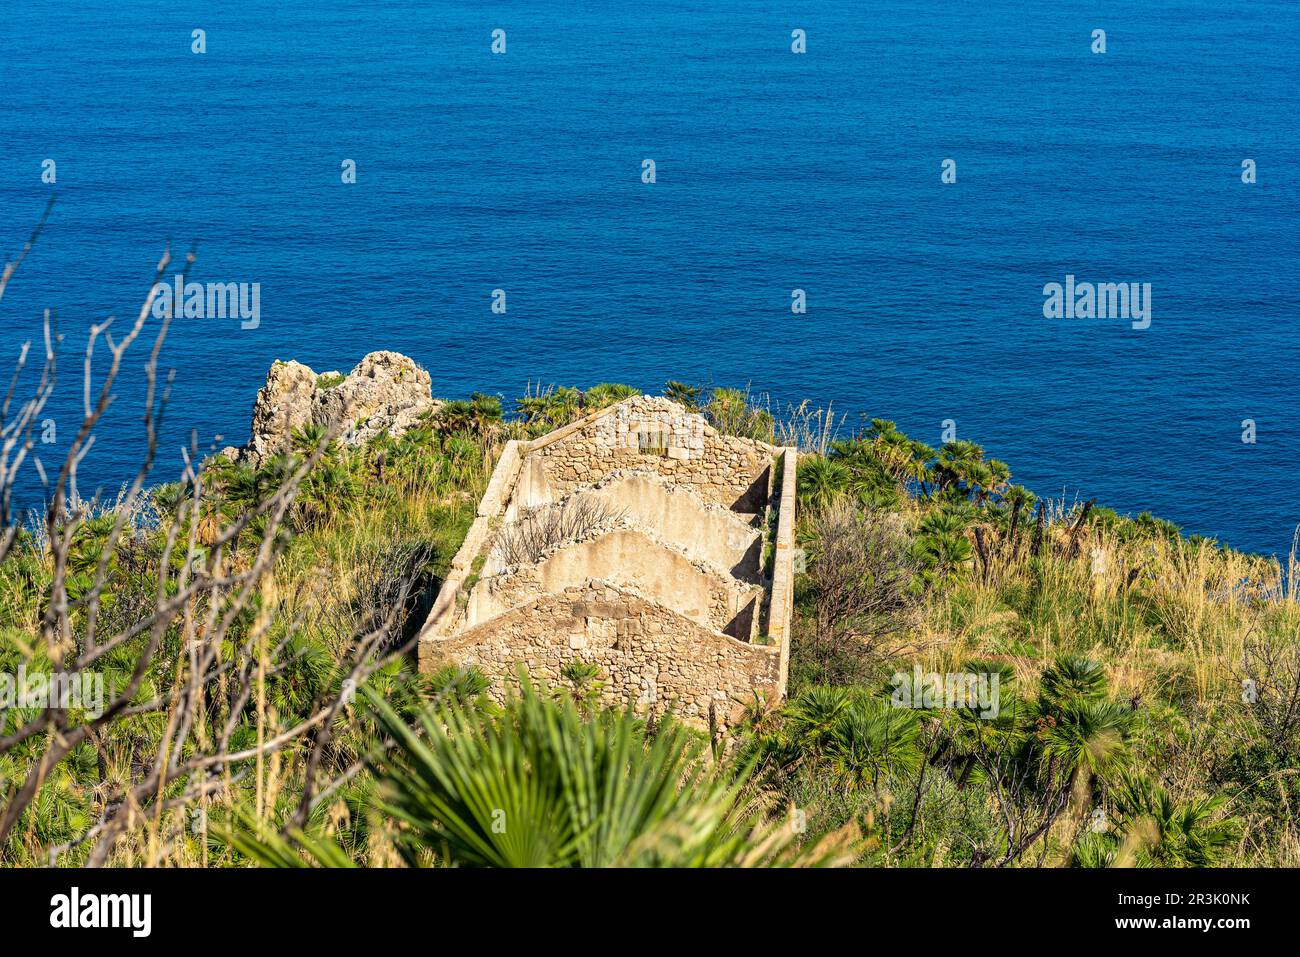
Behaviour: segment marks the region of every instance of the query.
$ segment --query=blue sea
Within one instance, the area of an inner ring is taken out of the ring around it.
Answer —
[[[893,418],[913,436],[938,445],[944,421],[1010,464],[1016,479],[1042,495],[1094,498],[1125,513],[1146,510],[1240,548],[1283,554],[1300,519],[1300,402],[1297,397],[1300,188],[1300,7],[1293,0],[1052,2],[601,2],[471,3],[262,0],[217,5],[179,0],[71,4],[10,0],[0,32],[0,252],[17,252],[52,192],[58,196],[48,227],[0,303],[3,367],[53,307],[64,339],[54,419],[57,443],[36,450],[50,464],[75,433],[82,388],[80,356],[91,323],[134,318],[165,243],[199,249],[192,280],[261,283],[260,325],[245,330],[236,319],[177,319],[161,360],[176,372],[155,480],[175,478],[192,429],[201,448],[245,441],[253,397],[277,357],[345,371],[373,349],[406,352],[431,372],[435,395],[522,394],[528,381],[580,385],[616,380],[657,392],[667,379],[752,388],[778,406],[806,399],[844,414],[849,430],[865,415]],[[83,491],[115,492],[139,453],[142,347],[124,369],[119,399],[81,470]],[[1076,281],[1151,283],[1151,327],[1137,331],[1126,319],[1045,319],[1043,286]],[[28,468],[18,504],[40,504],[40,486]],[[491,311],[493,289],[506,290],[506,314]],[[806,54],[791,52],[793,30],[806,31]],[[792,290],[805,290],[806,313],[791,312]],[[1243,159],[1255,160],[1257,182],[1242,183]],[[491,52],[493,30],[505,30],[506,53]],[[342,183],[341,163],[355,161],[356,183]],[[56,183],[42,182],[43,160],[55,160]],[[193,30],[203,29],[207,52],[192,53]],[[655,183],[642,182],[643,160],[655,160]],[[956,183],[941,181],[946,159],[956,162]],[[1242,442],[1243,420],[1255,422],[1256,442]]]

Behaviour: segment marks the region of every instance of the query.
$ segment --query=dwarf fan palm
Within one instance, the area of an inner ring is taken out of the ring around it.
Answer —
[[[1162,785],[1140,772],[1124,773],[1109,793],[1119,820],[1118,831],[1123,836],[1134,835],[1140,839],[1145,833],[1148,837],[1148,846],[1142,850],[1156,862],[1163,865],[1208,867],[1218,865],[1241,832],[1241,822],[1223,811],[1228,801],[1220,795],[1184,802],[1177,802]]]
[[[1073,700],[1093,700],[1105,698],[1108,691],[1108,684],[1104,670],[1098,662],[1078,656],[1066,656],[1059,659],[1042,673],[1041,680],[1042,698],[1052,706],[1062,706]]]
[[[434,422],[439,433],[445,436],[465,434],[472,430],[476,421],[476,415],[474,407],[471,402],[467,400],[457,399],[448,401],[438,410],[434,417]]]
[[[601,409],[630,397],[641,394],[639,390],[634,387],[622,384],[612,383],[600,383],[586,390],[583,396],[583,408],[590,411]]]
[[[490,434],[500,425],[503,415],[502,403],[500,397],[479,392],[473,392],[470,398],[470,409],[474,428],[479,434],[486,435]]]
[[[510,699],[500,716],[473,714],[454,704],[422,711],[414,728],[377,695],[366,692],[382,728],[394,743],[391,755],[375,770],[379,778],[373,806],[401,824],[399,849],[407,863],[425,863],[436,853],[445,864],[468,866],[760,866],[845,864],[859,851],[848,830],[814,844],[800,843],[797,833],[783,822],[766,820],[750,799],[747,772],[711,762],[703,739],[668,720],[648,739],[644,725],[633,713],[605,711],[586,721],[571,701],[534,690],[524,678],[522,694]],[[226,831],[232,845],[257,862],[279,867],[305,860],[327,866],[341,864],[337,843],[291,829],[285,836],[259,833],[246,824]]]
[[[827,507],[849,490],[853,478],[851,470],[843,462],[819,456],[806,456],[797,465],[797,498],[802,506],[817,509]]]
[[[858,696],[835,722],[828,751],[835,772],[848,787],[878,786],[883,776],[916,769],[921,759],[919,743],[919,723],[916,710],[893,707],[888,699]]]
[[[836,724],[852,703],[852,693],[847,687],[813,686],[800,694],[786,709],[787,732],[806,746],[819,750],[827,743]]]
[[[665,385],[664,394],[667,398],[682,405],[690,411],[697,411],[699,400],[703,390],[699,387],[693,386],[674,380],[669,380]]]

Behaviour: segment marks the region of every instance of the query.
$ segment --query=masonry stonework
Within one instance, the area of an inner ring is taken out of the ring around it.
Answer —
[[[521,663],[531,678],[564,687],[563,667],[576,660],[597,665],[605,704],[662,712],[669,709],[692,724],[706,725],[712,709],[714,721],[722,728],[735,722],[757,693],[771,702],[779,699],[779,649],[739,641],[702,626],[627,589],[595,580],[556,594],[541,595],[485,623],[446,640],[430,651],[430,666],[448,664],[477,668],[494,681],[490,694],[499,701],[516,681],[516,669]]]
[[[773,447],[751,440],[724,435],[709,426],[702,415],[687,413],[682,407],[664,398],[641,396],[622,402],[599,419],[583,422],[581,427],[536,451],[536,458],[552,491],[560,495],[594,483],[619,468],[652,469],[675,484],[693,487],[704,499],[743,512],[758,512],[767,501]]]
[[[666,399],[638,395],[531,442],[510,442],[501,456],[469,532],[419,637],[420,670],[426,673],[448,665],[477,668],[487,676],[498,699],[508,692],[521,665],[532,680],[563,687],[565,666],[577,660],[596,666],[604,703],[659,712],[669,709],[691,723],[729,725],[757,697],[774,703],[785,695],[792,570],[795,450],[719,434],[703,418]],[[565,509],[584,497],[599,499],[618,511],[614,519],[550,544],[535,560],[505,568],[492,545],[503,530],[538,508]]]

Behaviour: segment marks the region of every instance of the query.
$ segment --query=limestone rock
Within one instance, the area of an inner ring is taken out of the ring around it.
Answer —
[[[316,390],[317,375],[308,367],[295,361],[283,362],[276,361],[270,368],[265,385],[258,392],[253,409],[250,441],[245,447],[243,457],[258,466],[286,446],[293,431],[313,421],[313,401]]]
[[[396,437],[413,428],[424,414],[440,407],[442,403],[431,396],[431,377],[406,356],[390,351],[368,353],[345,378],[333,373],[319,375],[301,362],[275,362],[268,373],[266,384],[258,391],[253,410],[250,442],[240,450],[240,457],[257,467],[288,447],[294,431],[310,424],[338,428],[339,441],[359,445],[384,432]]]

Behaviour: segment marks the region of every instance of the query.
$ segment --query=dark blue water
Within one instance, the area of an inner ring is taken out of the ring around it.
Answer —
[[[1041,494],[1093,496],[1122,511],[1149,510],[1243,548],[1284,551],[1300,518],[1297,284],[1300,4],[1285,2],[816,3],[317,3],[271,0],[224,5],[123,0],[108,4],[7,3],[0,38],[0,250],[17,249],[53,188],[59,200],[48,230],[0,305],[5,356],[38,330],[41,308],[58,307],[67,361],[54,409],[61,445],[73,434],[80,384],[76,357],[91,321],[134,315],[164,241],[200,244],[194,279],[262,283],[261,326],[244,331],[236,320],[178,320],[163,359],[178,371],[157,479],[171,478],[191,427],[203,444],[244,441],[252,399],[272,359],[294,357],[320,370],[348,368],[371,349],[404,351],[431,371],[435,394],[521,393],[529,379],[584,386],[613,379],[656,391],[667,378],[751,387],[779,403],[807,398],[849,414],[882,415],[936,445],[943,419],[1011,464],[1016,477]],[[1121,320],[1045,320],[1042,287],[1070,273],[1082,280],[1150,282],[1153,322],[1142,332]],[[114,489],[140,446],[120,433],[104,435],[83,466],[83,485]],[[140,431],[130,386],[108,425]],[[507,54],[490,54],[491,30],[507,30]],[[793,28],[807,30],[808,53],[789,52]],[[40,182],[42,159],[57,160],[57,185]],[[492,289],[507,290],[507,315],[490,312]],[[207,30],[207,54],[190,53],[193,28]],[[357,184],[340,183],[341,160],[357,161]],[[807,290],[808,313],[791,314],[793,288]],[[1107,30],[1107,53],[1090,52],[1092,29]],[[1258,183],[1241,183],[1242,159],[1258,163]],[[957,184],[940,183],[945,158],[957,160]],[[1242,444],[1242,419],[1257,422],[1258,443]],[[657,161],[657,183],[640,182],[644,158]],[[142,352],[126,372],[138,384]]]

